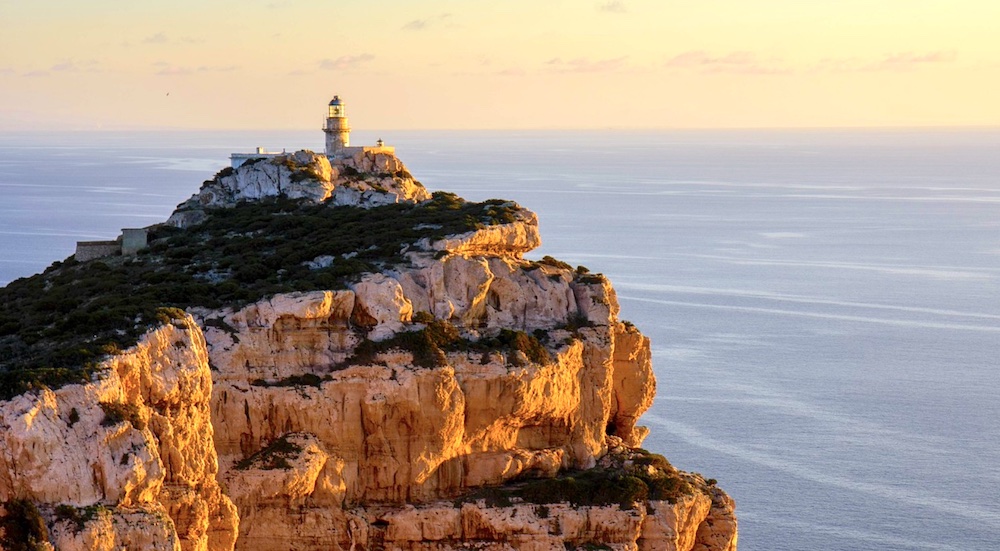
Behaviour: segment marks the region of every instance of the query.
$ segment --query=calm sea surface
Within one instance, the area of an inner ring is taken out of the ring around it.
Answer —
[[[609,275],[618,291],[623,315],[651,337],[659,386],[657,401],[643,419],[652,430],[645,447],[666,455],[676,466],[715,478],[738,502],[742,550],[1000,550],[1000,205],[1000,130],[900,131],[565,132],[387,132],[382,135],[428,188],[449,190],[474,200],[498,197],[514,199],[539,213],[544,244],[532,257],[549,254]],[[121,229],[159,222],[227,162],[229,152],[266,148],[321,148],[319,132],[204,133],[0,134],[0,285],[72,254],[75,241],[114,238]],[[354,143],[372,143],[378,136],[355,131]]]

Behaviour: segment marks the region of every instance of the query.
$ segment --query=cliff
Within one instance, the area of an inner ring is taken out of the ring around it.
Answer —
[[[22,394],[0,404],[0,499],[8,510],[13,502],[46,518],[48,540],[58,550],[89,549],[231,549],[235,541],[236,509],[215,480],[218,470],[210,412],[212,386],[205,340],[190,316],[182,316],[148,332],[134,347],[105,360],[101,376],[86,384],[74,384]],[[32,535],[16,531],[17,523],[7,515],[6,537],[0,536],[5,548],[16,549]]]
[[[521,257],[540,243],[535,214],[508,201],[467,202],[448,194],[429,194],[393,155],[365,153],[331,163],[325,156],[299,152],[222,171],[174,213],[166,224],[151,229],[150,248],[135,257],[64,263],[7,287],[0,322],[0,427],[0,540],[5,548],[225,550],[312,549],[620,549],[735,550],[737,537],[733,502],[713,481],[674,469],[665,458],[638,448],[648,431],[636,423],[656,394],[648,338],[619,318],[617,298],[607,278],[547,257],[537,262]]]

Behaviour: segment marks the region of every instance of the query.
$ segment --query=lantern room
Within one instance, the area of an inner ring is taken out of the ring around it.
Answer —
[[[340,118],[346,116],[345,113],[344,105],[342,101],[339,96],[335,96],[329,103],[328,112],[328,117],[333,118]]]

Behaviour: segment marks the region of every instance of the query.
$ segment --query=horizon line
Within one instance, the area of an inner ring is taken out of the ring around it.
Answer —
[[[627,127],[491,127],[469,128],[394,128],[376,129],[354,128],[354,132],[551,132],[656,132],[745,131],[859,131],[956,130],[1000,130],[1000,124],[943,124],[941,125],[889,125],[867,126],[852,125],[832,126],[729,126],[707,127]],[[22,133],[90,133],[113,132],[306,132],[310,129],[286,127],[234,128],[220,127],[216,128],[198,127],[113,127],[109,128],[75,128],[71,129],[39,128],[0,129],[0,135]]]

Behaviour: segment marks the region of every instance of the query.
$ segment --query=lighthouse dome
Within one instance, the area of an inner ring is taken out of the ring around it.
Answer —
[[[343,104],[341,98],[340,100],[339,95],[337,95],[330,101],[329,106],[339,106]]]

